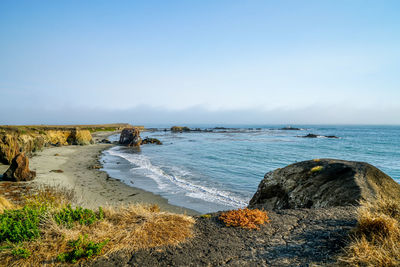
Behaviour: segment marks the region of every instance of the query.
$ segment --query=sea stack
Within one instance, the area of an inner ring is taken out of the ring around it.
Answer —
[[[137,128],[126,128],[122,130],[120,137],[119,144],[134,147],[140,147],[142,140],[140,136],[140,130]]]

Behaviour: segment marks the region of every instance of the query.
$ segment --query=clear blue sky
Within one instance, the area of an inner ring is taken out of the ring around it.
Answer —
[[[215,0],[205,1],[34,1],[2,0],[0,6],[0,124],[47,123],[80,123],[122,121],[145,123],[191,122],[196,123],[325,123],[400,124],[400,1],[335,0],[331,1],[256,1]]]

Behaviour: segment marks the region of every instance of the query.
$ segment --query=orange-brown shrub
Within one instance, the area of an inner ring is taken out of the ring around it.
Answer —
[[[259,229],[259,225],[269,222],[269,219],[266,211],[258,210],[260,209],[251,209],[245,208],[243,209],[233,210],[222,213],[218,218],[223,221],[227,226],[240,227],[250,229]]]

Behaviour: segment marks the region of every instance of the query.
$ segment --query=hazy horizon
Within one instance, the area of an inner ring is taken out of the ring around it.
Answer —
[[[5,1],[0,1],[0,100],[0,124],[64,124],[126,122],[140,124],[346,124],[400,125],[400,113],[400,2],[396,1],[234,1],[221,0],[196,2],[190,1]]]

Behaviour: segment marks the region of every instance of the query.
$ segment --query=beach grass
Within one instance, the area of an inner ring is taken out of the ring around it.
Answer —
[[[11,205],[4,206],[4,212],[0,214],[0,221],[3,229],[9,229],[0,238],[0,266],[39,266],[45,264],[49,266],[56,266],[68,263],[75,263],[92,259],[101,255],[107,255],[119,251],[132,252],[137,250],[166,245],[176,245],[193,236],[192,230],[195,220],[191,217],[186,215],[163,212],[155,205],[140,204],[125,206],[100,208],[96,211],[77,206],[73,207],[70,201],[73,197],[68,190],[46,186],[41,188],[37,193],[27,196],[25,204],[19,208],[11,209],[13,204],[6,200],[0,203],[10,203]]]
[[[358,222],[350,237],[350,242],[342,254],[338,259],[338,266],[400,266],[400,204],[391,200],[379,200],[373,203],[363,202],[358,211]]]

